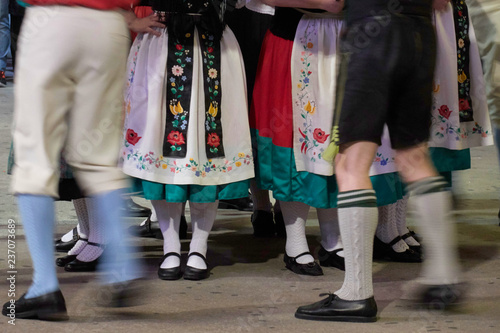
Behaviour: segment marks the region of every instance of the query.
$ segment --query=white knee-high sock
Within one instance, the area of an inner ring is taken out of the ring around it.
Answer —
[[[88,262],[94,261],[102,255],[104,246],[104,223],[99,223],[95,215],[96,208],[95,205],[95,198],[86,198],[85,203],[88,211],[89,233],[89,237],[88,242],[86,245],[78,255],[77,259],[81,261]]]
[[[340,230],[344,247],[345,269],[345,276],[343,286],[334,294],[345,300],[361,300],[373,297],[372,269],[373,241],[378,217],[375,192],[371,190],[357,190],[338,193],[338,210]]]
[[[414,196],[413,200],[418,216],[419,222],[422,227],[422,234],[426,241],[424,248],[425,259],[423,263],[422,276],[422,283],[433,285],[454,284],[460,282],[460,268],[457,248],[455,223],[451,217],[451,194],[443,189],[448,185],[443,178],[439,176],[437,177],[430,177],[409,185],[408,189]]]
[[[398,230],[396,224],[396,203],[378,207],[378,215],[379,213],[378,224],[376,230],[376,236],[384,243],[388,244],[392,241],[399,236]],[[410,248],[403,240],[400,240],[392,246],[394,251],[400,253],[404,252]]]
[[[218,200],[210,203],[202,203],[190,202],[190,207],[192,230],[192,239],[190,243],[190,249],[189,253],[197,252],[206,257],[208,237],[214,223],[217,214]],[[207,267],[203,259],[197,256],[190,256],[187,265],[199,269],[206,269]]]
[[[407,207],[409,196],[410,195],[406,195],[401,199],[396,202],[396,224],[398,231],[399,235],[402,236],[410,232],[408,228],[406,224],[407,220],[406,221],[407,215]],[[410,236],[405,239],[405,242],[410,246],[420,246],[420,243]]]
[[[88,208],[86,204],[86,198],[82,198],[73,200],[73,203],[78,220],[79,230],[79,234],[81,238],[88,239],[89,233],[89,219]],[[82,240],[78,240],[74,247],[68,251],[68,255],[79,255],[83,250],[87,244],[87,241]]]
[[[151,208],[151,212],[150,221],[153,222],[158,222],[158,216],[157,218],[156,209],[155,211],[154,207]]]
[[[340,234],[337,208],[323,209],[318,208],[317,211],[321,235],[321,244],[326,251],[330,252],[339,249],[343,248],[342,240]],[[343,256],[343,251],[339,251],[336,255]]]
[[[293,258],[305,252],[309,252],[309,249],[306,237],[305,230],[306,221],[310,206],[300,202],[283,202],[280,203],[286,230],[286,243],[285,250],[287,255]],[[298,258],[297,262],[301,264],[313,263],[314,259],[311,255],[305,255]]]
[[[170,203],[163,200],[152,200],[151,203],[157,215],[159,224],[164,240],[164,254],[171,252],[180,254],[181,250],[181,245],[179,237],[179,233],[180,219],[182,211],[182,203]],[[163,262],[160,267],[165,269],[168,268],[178,267],[180,264],[180,259],[176,256],[168,256]]]

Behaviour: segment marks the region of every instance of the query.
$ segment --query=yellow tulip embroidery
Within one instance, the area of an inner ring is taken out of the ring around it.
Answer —
[[[315,105],[314,107],[312,106],[310,101],[308,101],[308,102],[304,108],[304,110],[311,114],[311,115],[315,113],[316,109]]]
[[[212,117],[216,117],[216,116],[218,112],[218,108],[216,107],[214,107],[214,103],[211,103],[209,108],[208,112]]]
[[[184,111],[184,110],[181,105],[179,100],[179,103],[178,101],[177,105],[172,105],[172,104],[168,107],[170,107],[170,110],[173,115],[177,115],[183,113]]]

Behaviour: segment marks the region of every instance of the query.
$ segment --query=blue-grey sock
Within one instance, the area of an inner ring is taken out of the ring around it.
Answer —
[[[99,271],[103,272],[103,283],[108,284],[122,282],[141,277],[141,268],[138,262],[132,259],[130,247],[126,243],[126,239],[127,235],[124,226],[122,213],[124,204],[123,198],[124,190],[116,190],[92,196],[95,200],[95,212],[98,223],[104,223],[104,233],[103,242],[105,246],[99,267]]]
[[[59,290],[59,286],[56,273],[55,264],[54,247],[53,242],[55,217],[54,216],[54,199],[48,196],[22,194],[17,196],[18,205],[25,233],[26,239],[32,259],[34,271],[32,284],[26,294],[26,298],[33,298]]]

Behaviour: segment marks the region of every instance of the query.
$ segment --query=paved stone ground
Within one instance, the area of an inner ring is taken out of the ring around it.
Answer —
[[[343,272],[335,269],[325,269],[325,275],[320,277],[305,277],[296,275],[286,270],[282,261],[285,241],[278,239],[257,240],[251,236],[250,214],[229,210],[220,210],[210,240],[208,258],[214,268],[210,279],[200,282],[180,281],[166,282],[156,278],[157,262],[162,253],[162,242],[158,240],[131,238],[135,248],[135,257],[144,263],[148,279],[145,283],[144,304],[133,308],[109,310],[93,306],[97,279],[93,273],[68,273],[58,269],[61,286],[67,301],[70,322],[60,323],[18,320],[15,326],[9,325],[6,317],[0,317],[0,332],[258,332],[499,332],[498,309],[500,305],[500,229],[497,216],[499,206],[498,197],[500,181],[497,159],[494,146],[472,150],[472,170],[456,173],[454,191],[458,201],[455,213],[459,231],[460,253],[466,279],[470,284],[468,300],[460,309],[452,313],[441,313],[415,308],[411,302],[417,286],[413,279],[419,274],[420,264],[405,264],[379,261],[374,263],[375,296],[379,307],[379,322],[372,324],[330,323],[295,320],[293,314],[297,306],[319,300],[318,293],[338,290],[343,280]],[[16,291],[18,297],[28,288],[31,276],[31,264],[14,200],[8,192],[9,176],[5,175],[9,149],[13,99],[13,87],[10,79],[9,87],[0,89],[0,247],[0,301],[7,301],[7,220],[14,219],[17,223],[16,263],[17,269]],[[76,215],[70,203],[57,203],[57,232],[59,236],[76,225]],[[319,231],[316,213],[312,211],[308,223],[309,245],[317,252]],[[188,250],[188,240],[182,243],[183,252]],[[141,219],[128,219],[129,224],[139,223]]]

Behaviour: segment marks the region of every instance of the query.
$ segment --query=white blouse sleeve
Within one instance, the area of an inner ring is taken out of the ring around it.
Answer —
[[[250,10],[263,14],[274,15],[274,7],[264,4],[259,0],[238,0],[236,7],[239,8],[245,6]]]

